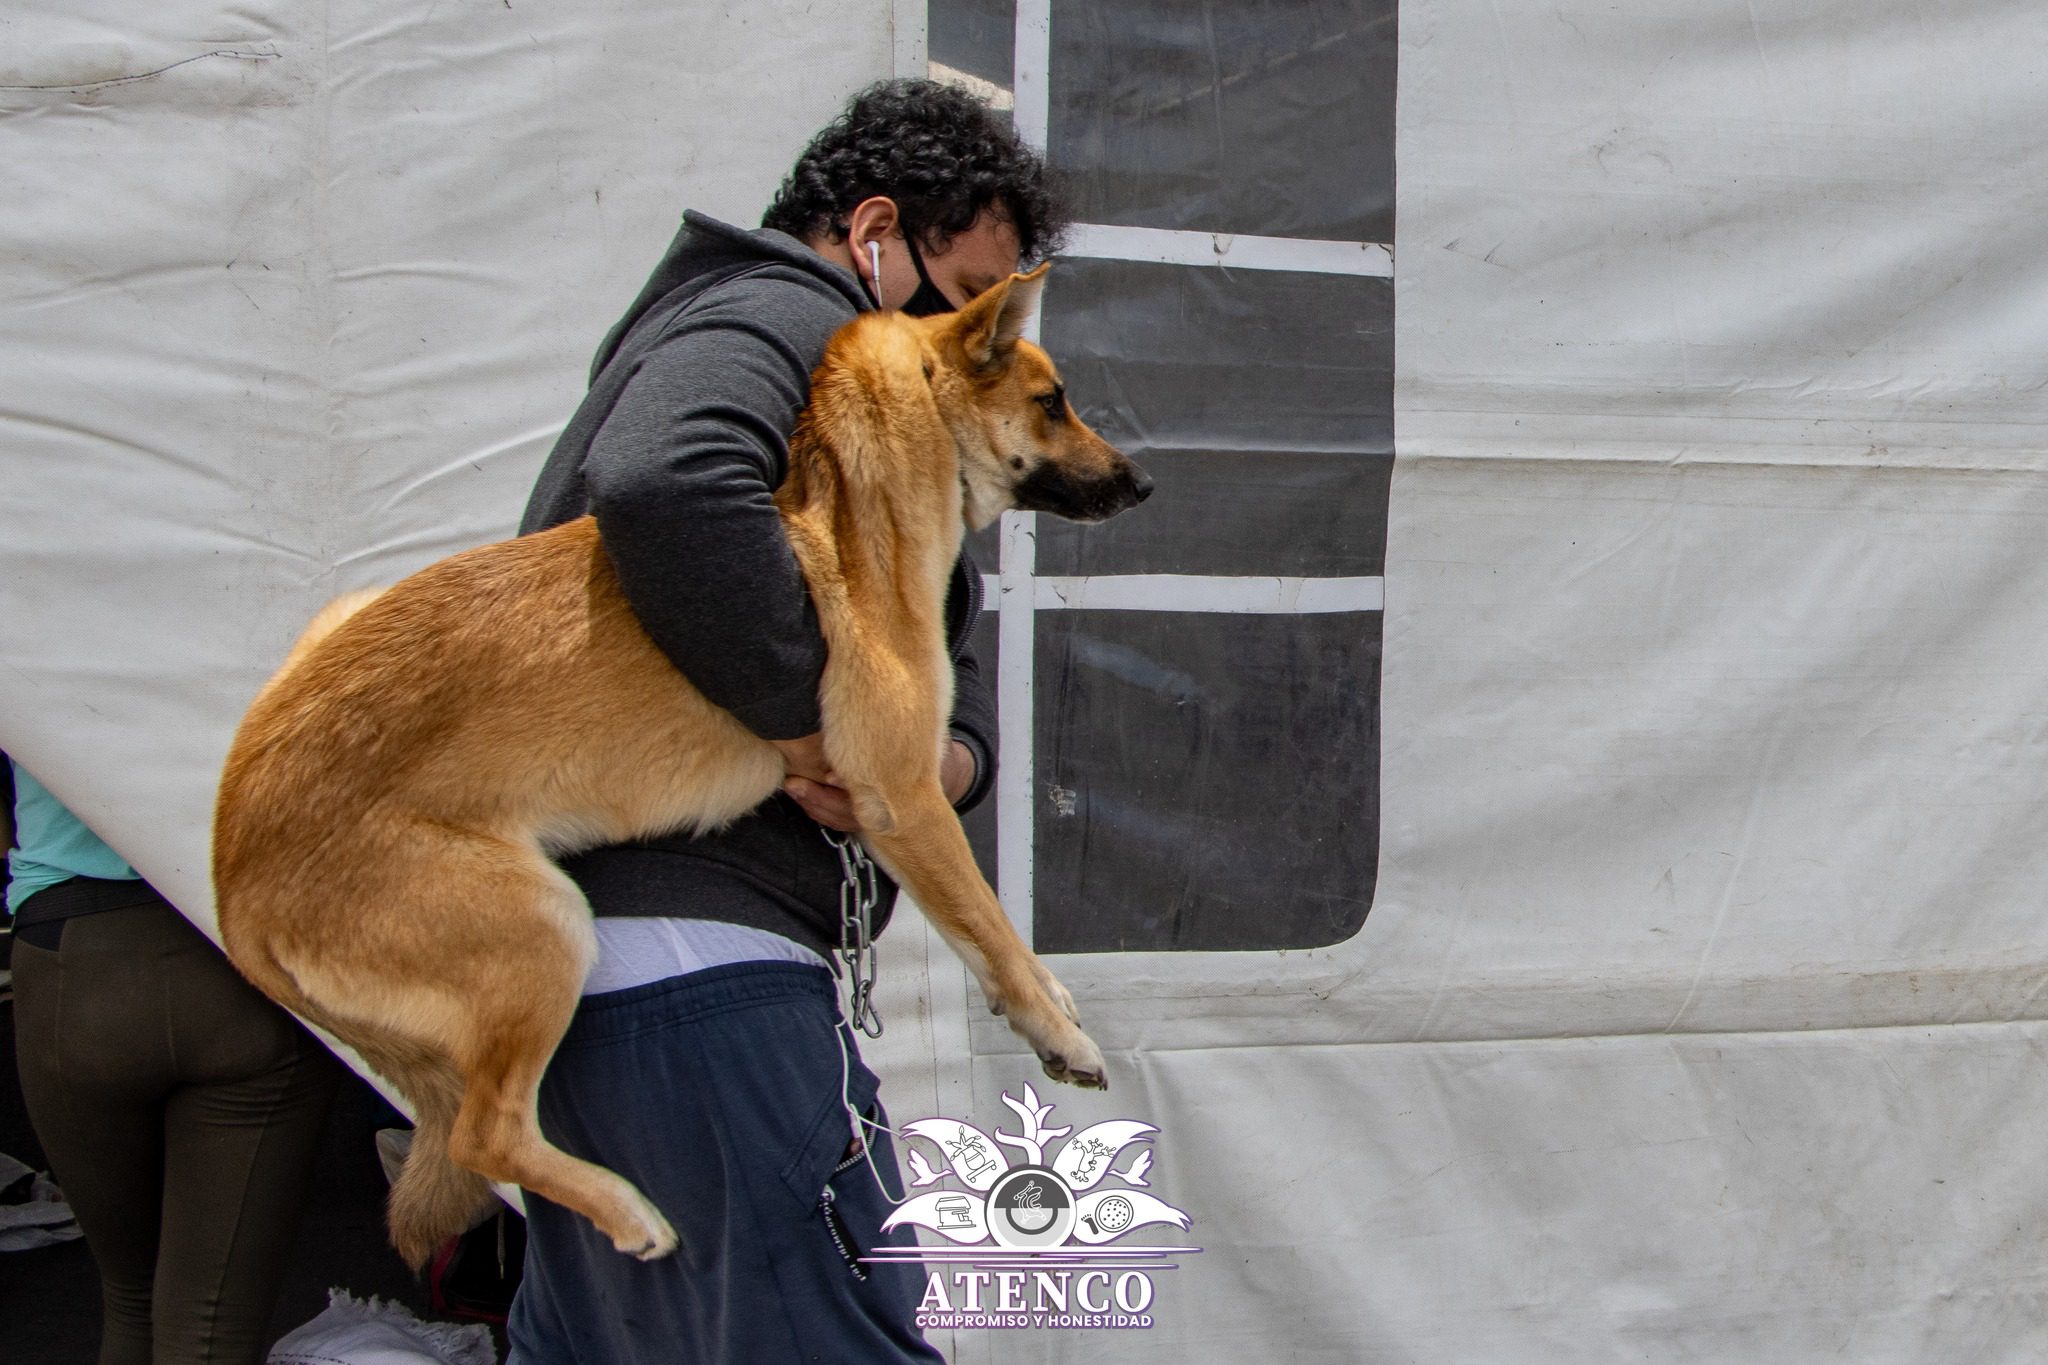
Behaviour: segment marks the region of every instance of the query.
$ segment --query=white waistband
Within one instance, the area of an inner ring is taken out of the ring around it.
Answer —
[[[712,967],[752,961],[790,962],[827,968],[827,963],[814,951],[772,931],[711,920],[603,916],[595,920],[599,956],[582,990],[585,996],[626,989]]]

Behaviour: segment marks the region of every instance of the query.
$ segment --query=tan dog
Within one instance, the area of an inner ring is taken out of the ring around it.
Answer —
[[[417,1107],[417,1135],[389,1206],[393,1243],[416,1267],[490,1197],[485,1179],[514,1183],[585,1215],[623,1251],[651,1259],[675,1247],[670,1224],[626,1179],[550,1146],[536,1121],[537,1084],[574,1012],[595,948],[588,904],[549,855],[729,822],[776,792],[785,775],[779,751],[695,691],[638,626],[588,518],[449,558],[382,592],[346,597],[321,613],[250,708],[228,756],[215,819],[213,873],[228,956],[263,992],[349,1043]],[[1074,417],[1047,355],[1018,336],[1042,289],[1045,267],[996,286],[959,313],[926,319],[867,313],[833,337],[790,448],[790,473],[776,496],[830,649],[821,689],[825,755],[849,791],[869,849],[919,904],[1055,1078],[1104,1085],[1103,1055],[1077,1025],[1071,997],[1016,934],[978,870],[938,778],[952,700],[943,598],[964,531],[1016,506],[1096,521],[1135,504],[1151,487],[1141,471]]]

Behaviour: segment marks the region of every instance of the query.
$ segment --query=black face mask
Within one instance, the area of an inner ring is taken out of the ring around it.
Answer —
[[[913,237],[906,232],[904,239],[920,281],[919,287],[900,309],[906,314],[917,318],[956,311],[957,306],[935,285],[929,276]]]

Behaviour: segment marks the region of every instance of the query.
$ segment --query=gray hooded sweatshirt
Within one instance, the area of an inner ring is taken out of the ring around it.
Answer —
[[[690,212],[659,266],[596,354],[590,388],[542,469],[520,529],[524,535],[591,513],[637,618],[657,645],[698,689],[766,739],[790,739],[820,728],[818,689],[827,653],[816,615],[771,496],[787,472],[788,442],[830,335],[871,304],[852,275],[783,232],[742,230]],[[772,930],[825,954],[838,943],[840,867],[820,827],[779,793],[725,831],[699,837],[674,836],[585,852],[563,862],[598,914],[713,919]],[[966,641],[980,608],[980,577],[963,554],[946,607],[956,675],[953,731],[977,756],[977,778],[960,809],[977,804],[993,781],[994,709]],[[876,926],[885,923],[895,895],[887,882]]]

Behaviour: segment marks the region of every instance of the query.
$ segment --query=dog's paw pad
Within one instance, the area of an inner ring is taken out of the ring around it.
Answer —
[[[1106,1061],[1092,1041],[1083,1036],[1063,1050],[1034,1048],[1047,1077],[1083,1088],[1108,1090]]]
[[[1108,1090],[1106,1074],[1103,1070],[1074,1067],[1064,1058],[1056,1055],[1041,1058],[1043,1070],[1049,1078],[1081,1088]]]

